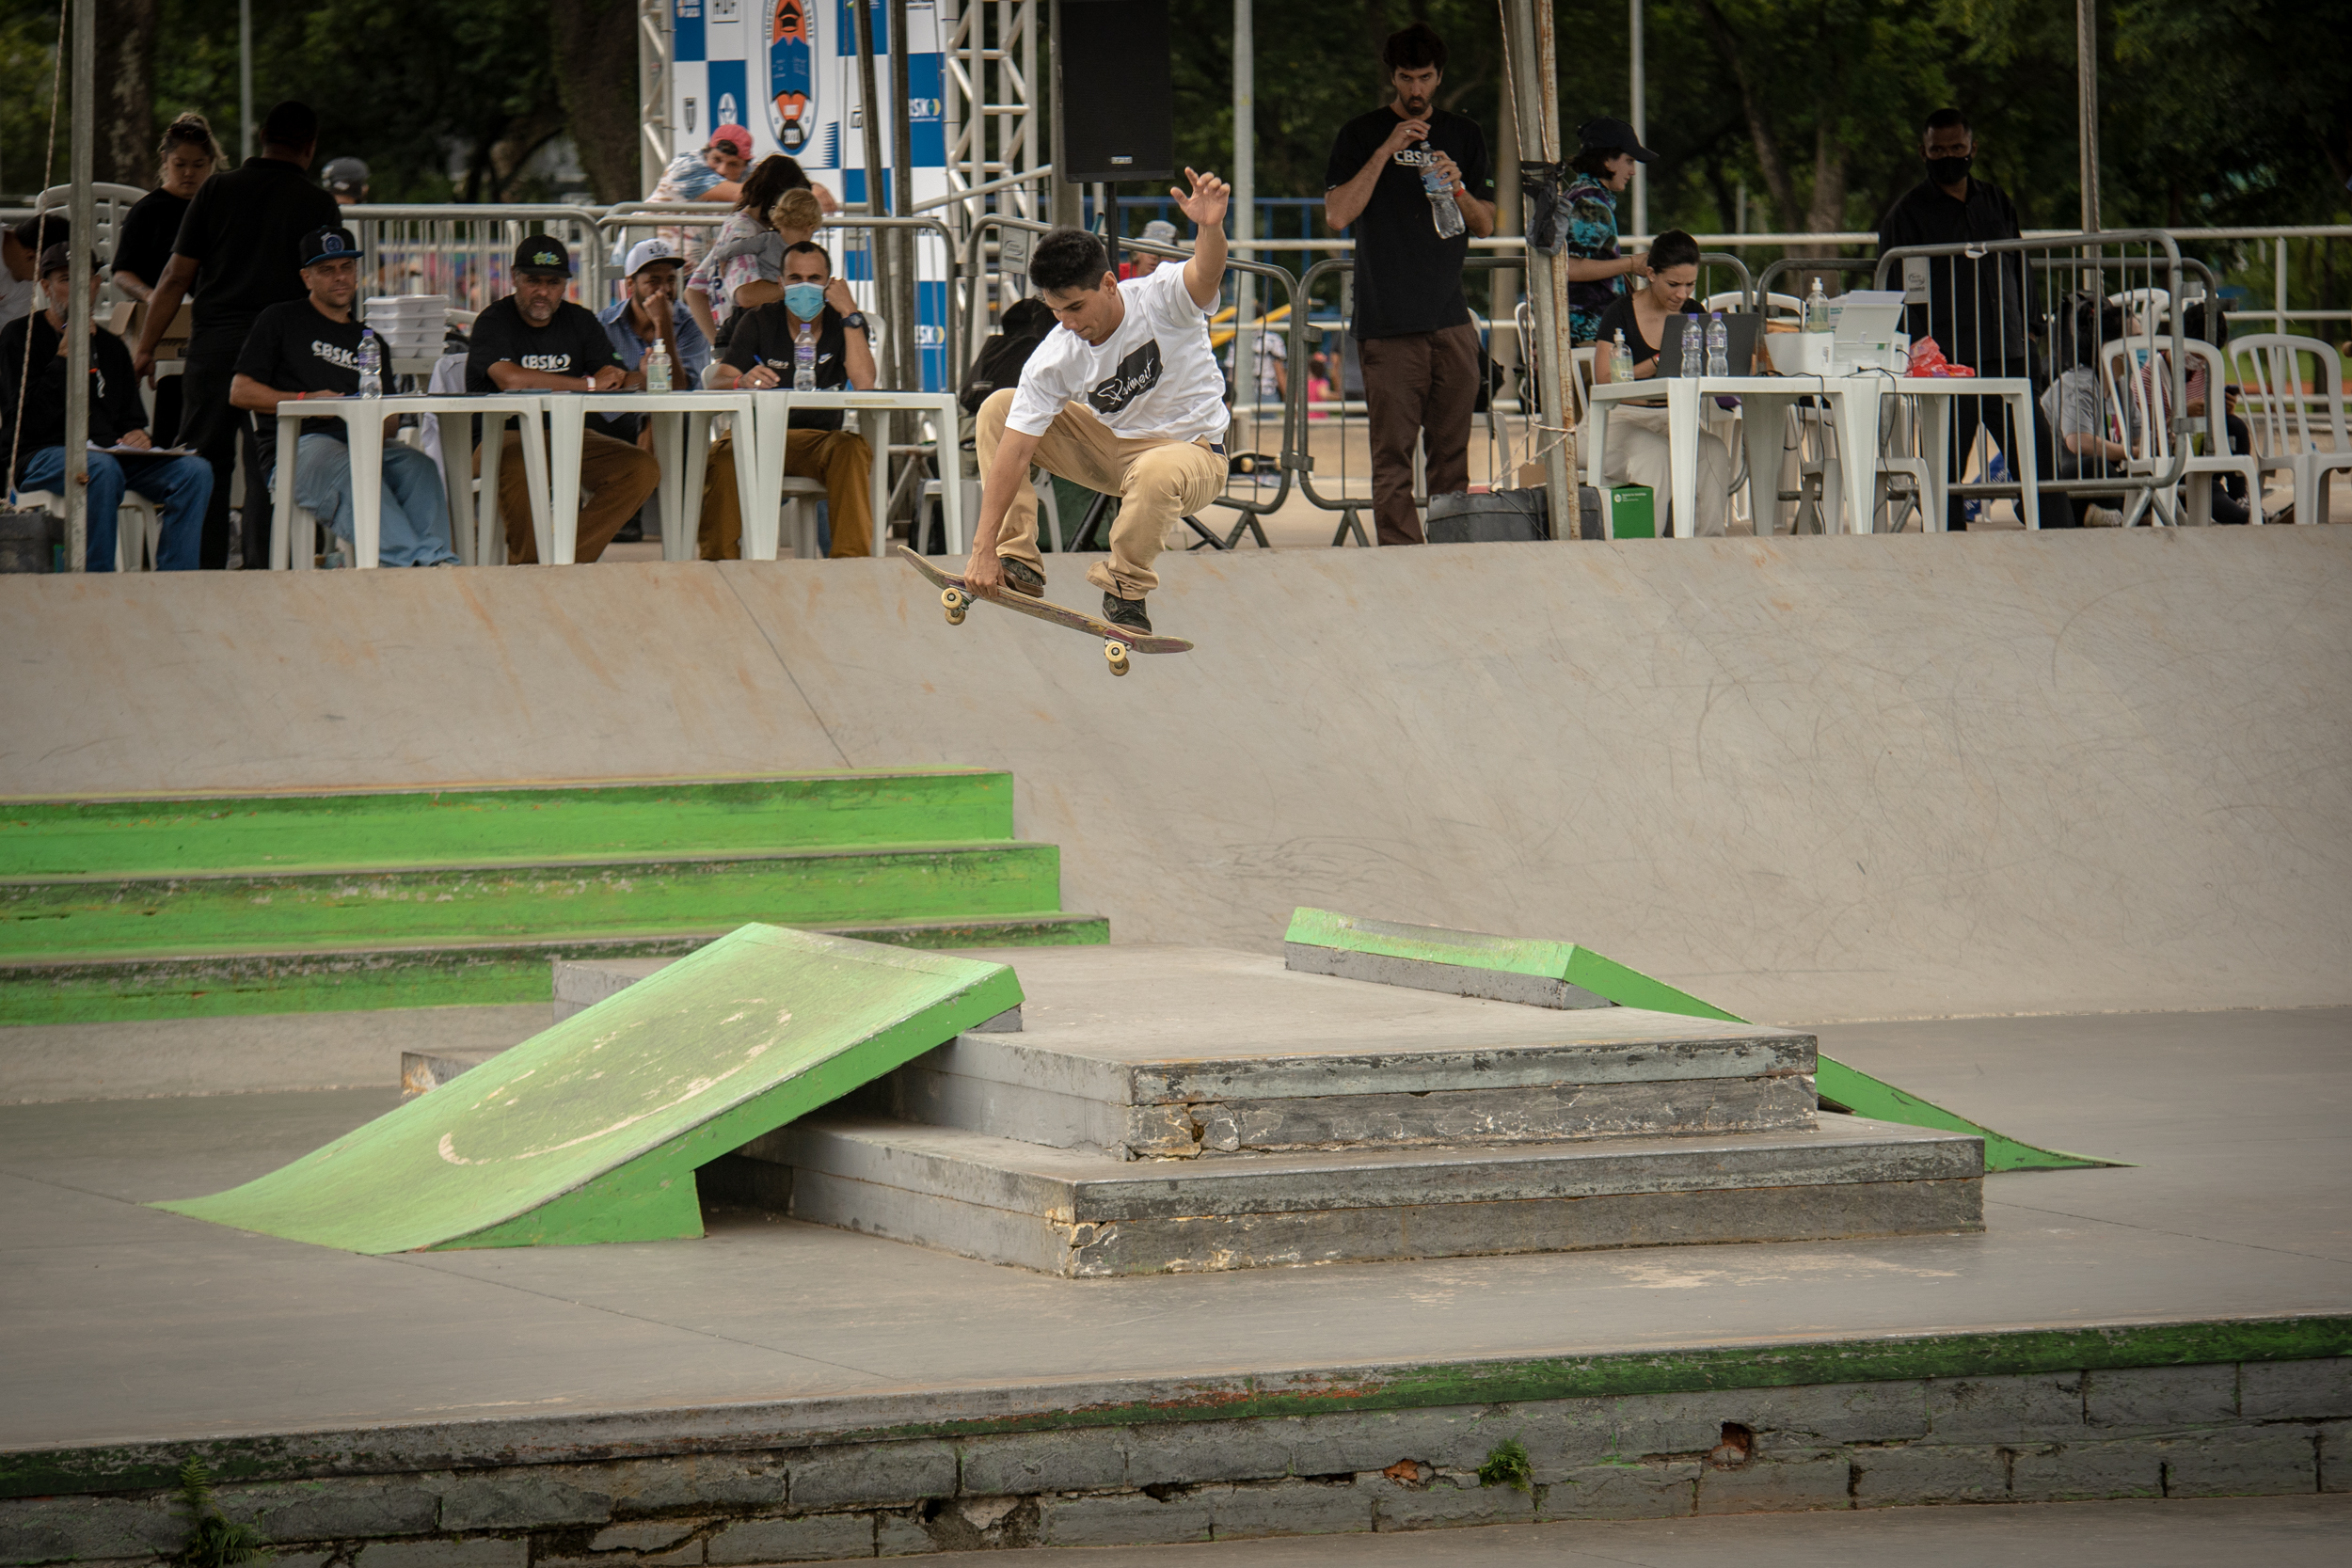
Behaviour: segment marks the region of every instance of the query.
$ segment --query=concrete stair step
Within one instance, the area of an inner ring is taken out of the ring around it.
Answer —
[[[990,769],[943,769],[766,775],[722,779],[527,784],[391,791],[310,791],[252,795],[119,796],[94,800],[10,800],[0,803],[0,879],[72,876],[181,876],[221,871],[348,870],[734,854],[861,846],[1011,841],[1012,775]]]
[[[778,1210],[794,1217],[1066,1276],[1200,1272],[1263,1266],[1686,1243],[1837,1239],[1981,1229],[1981,1139],[1840,1117],[1813,1129],[1779,1132],[1472,1148],[1386,1148],[1237,1156],[1220,1161],[1130,1163],[961,1130],[823,1112],[765,1135],[703,1172],[706,1196]]]

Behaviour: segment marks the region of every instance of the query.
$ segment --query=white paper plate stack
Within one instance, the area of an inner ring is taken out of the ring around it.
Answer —
[[[448,295],[376,296],[366,299],[363,317],[365,325],[373,329],[393,359],[433,358],[440,354],[444,341]]]

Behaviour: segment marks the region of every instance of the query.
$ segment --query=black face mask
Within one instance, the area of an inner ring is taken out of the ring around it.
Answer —
[[[1968,177],[1973,164],[1972,155],[1926,158],[1926,166],[1931,180],[1940,186],[1948,186],[1958,184]]]

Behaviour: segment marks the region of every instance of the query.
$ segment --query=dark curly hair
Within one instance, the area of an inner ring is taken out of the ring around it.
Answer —
[[[1382,55],[1384,64],[1391,71],[1425,69],[1433,66],[1442,71],[1447,64],[1447,49],[1439,36],[1424,23],[1416,23],[1389,36],[1384,44]]]
[[[1087,230],[1070,228],[1053,230],[1037,243],[1029,266],[1029,280],[1041,293],[1097,287],[1110,268],[1109,256],[1101,239]]]

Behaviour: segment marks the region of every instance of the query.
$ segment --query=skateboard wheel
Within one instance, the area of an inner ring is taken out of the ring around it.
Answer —
[[[1114,675],[1125,675],[1130,668],[1128,649],[1124,644],[1116,641],[1105,641],[1104,655],[1110,670]]]
[[[961,610],[968,602],[964,594],[957,588],[949,587],[942,591],[941,601],[944,607],[952,613]]]
[[[946,610],[946,620],[952,626],[961,626],[966,618],[966,611],[961,605]]]

